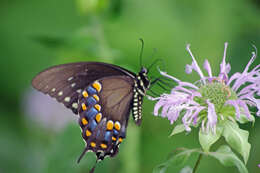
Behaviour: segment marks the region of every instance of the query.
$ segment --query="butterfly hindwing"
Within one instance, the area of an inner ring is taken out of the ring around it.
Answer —
[[[118,146],[126,136],[126,130],[131,106],[133,97],[133,93],[134,79],[128,76],[112,76],[103,78],[93,82],[89,86],[85,88],[80,97],[79,102],[79,115],[80,113],[79,123],[82,129],[82,135],[86,143],[85,151],[92,151],[96,153],[98,158],[102,160],[105,156],[115,156],[118,151]]]
[[[124,75],[135,76],[132,72],[117,66],[109,64],[96,62],[80,62],[78,63],[73,63],[55,66],[47,69],[41,72],[32,80],[32,84],[34,88],[57,99],[57,101],[62,102],[66,107],[70,109],[76,114],[78,113],[78,97],[82,90],[92,82],[100,78],[108,76],[117,75]]]

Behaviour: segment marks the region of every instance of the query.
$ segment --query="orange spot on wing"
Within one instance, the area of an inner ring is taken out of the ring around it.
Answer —
[[[112,130],[114,125],[113,121],[111,120],[110,119],[107,123],[107,130]]]
[[[107,147],[107,145],[102,143],[101,145],[100,145],[102,149],[106,149]]]
[[[121,128],[121,126],[119,122],[118,121],[114,123],[116,124],[114,125],[116,130],[118,130],[118,132]]]
[[[85,98],[88,97],[88,93],[85,91],[83,91],[82,94]]]
[[[90,143],[91,147],[95,148],[96,147],[96,143],[94,142],[92,142]]]
[[[99,111],[101,110],[101,106],[98,104],[97,103],[94,107]]]
[[[96,81],[91,85],[99,92],[100,92],[102,87],[100,83],[97,81]]]
[[[118,140],[120,142],[120,144],[123,140],[120,136]]]
[[[94,94],[93,97],[97,100],[95,101],[99,101],[99,99],[98,95]]]
[[[82,105],[82,109],[84,112],[87,108],[85,104],[86,103],[82,103],[81,107]]]
[[[91,136],[92,133],[88,130],[86,130],[86,135],[87,137]]]
[[[84,118],[83,117],[81,121],[83,125],[87,125],[88,123],[88,121]]]
[[[96,116],[96,121],[99,123],[100,122],[102,118],[102,114],[100,113],[99,112]]]

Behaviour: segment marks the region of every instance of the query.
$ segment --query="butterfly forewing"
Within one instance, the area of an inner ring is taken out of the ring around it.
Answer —
[[[34,88],[57,99],[58,101],[63,103],[66,107],[70,109],[76,114],[78,109],[78,97],[82,90],[92,82],[100,78],[108,76],[117,75],[126,75],[134,77],[133,73],[127,70],[114,65],[104,63],[94,62],[82,62],[78,63],[73,63],[55,66],[47,69],[41,72],[32,80],[32,84]]]
[[[110,76],[98,80],[92,83],[83,91],[79,101],[79,112],[80,114],[79,123],[82,129],[82,135],[86,143],[85,151],[92,150],[97,154],[98,159],[102,159],[106,156],[114,156],[118,150],[118,146],[126,136],[126,130],[131,106],[131,102],[133,97],[133,90],[134,82],[132,78],[128,76]]]

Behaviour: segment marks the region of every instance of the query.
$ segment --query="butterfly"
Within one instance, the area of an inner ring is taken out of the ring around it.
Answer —
[[[102,160],[106,157],[115,157],[119,150],[119,146],[126,137],[126,133],[130,112],[132,112],[133,118],[136,125],[140,126],[142,119],[142,107],[143,99],[149,89],[154,96],[159,96],[159,94],[151,90],[155,83],[163,90],[168,90],[163,85],[171,87],[163,78],[158,77],[154,79],[148,77],[148,73],[152,66],[162,59],[155,60],[148,68],[143,67],[142,62],[142,56],[144,44],[143,40],[140,39],[142,46],[140,56],[140,70],[138,73],[134,73],[122,67],[116,65],[100,62],[81,62],[58,65],[49,68],[41,72],[32,79],[32,86],[36,89],[56,99],[57,101],[62,103],[75,114],[79,115],[78,123],[82,131],[82,136],[85,142],[85,147],[77,162],[79,163],[85,153],[91,151],[95,153],[97,158],[95,164],[90,172],[94,172],[97,162]]]
[[[82,131],[82,136],[86,144],[85,148],[78,161],[89,151],[93,151],[96,155],[98,160],[103,160],[106,156],[113,157],[118,153],[119,146],[125,138],[130,112],[132,113],[135,124],[140,125],[142,120],[142,108],[143,98],[149,88],[151,83],[147,75],[147,69],[142,67],[139,73],[136,74],[126,69],[115,65],[99,62],[79,62],[53,66],[41,72],[32,79],[32,86],[36,89],[57,99],[57,101],[62,103],[74,113],[79,115],[78,123]]]

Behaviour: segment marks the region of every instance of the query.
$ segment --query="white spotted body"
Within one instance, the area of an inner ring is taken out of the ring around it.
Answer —
[[[139,125],[140,125],[142,117],[142,108],[143,98],[146,94],[146,92],[149,88],[150,86],[150,82],[147,76],[147,70],[144,68],[142,68],[142,69],[136,77],[136,78],[133,91],[133,97],[132,108],[132,112],[134,120],[138,126]]]

